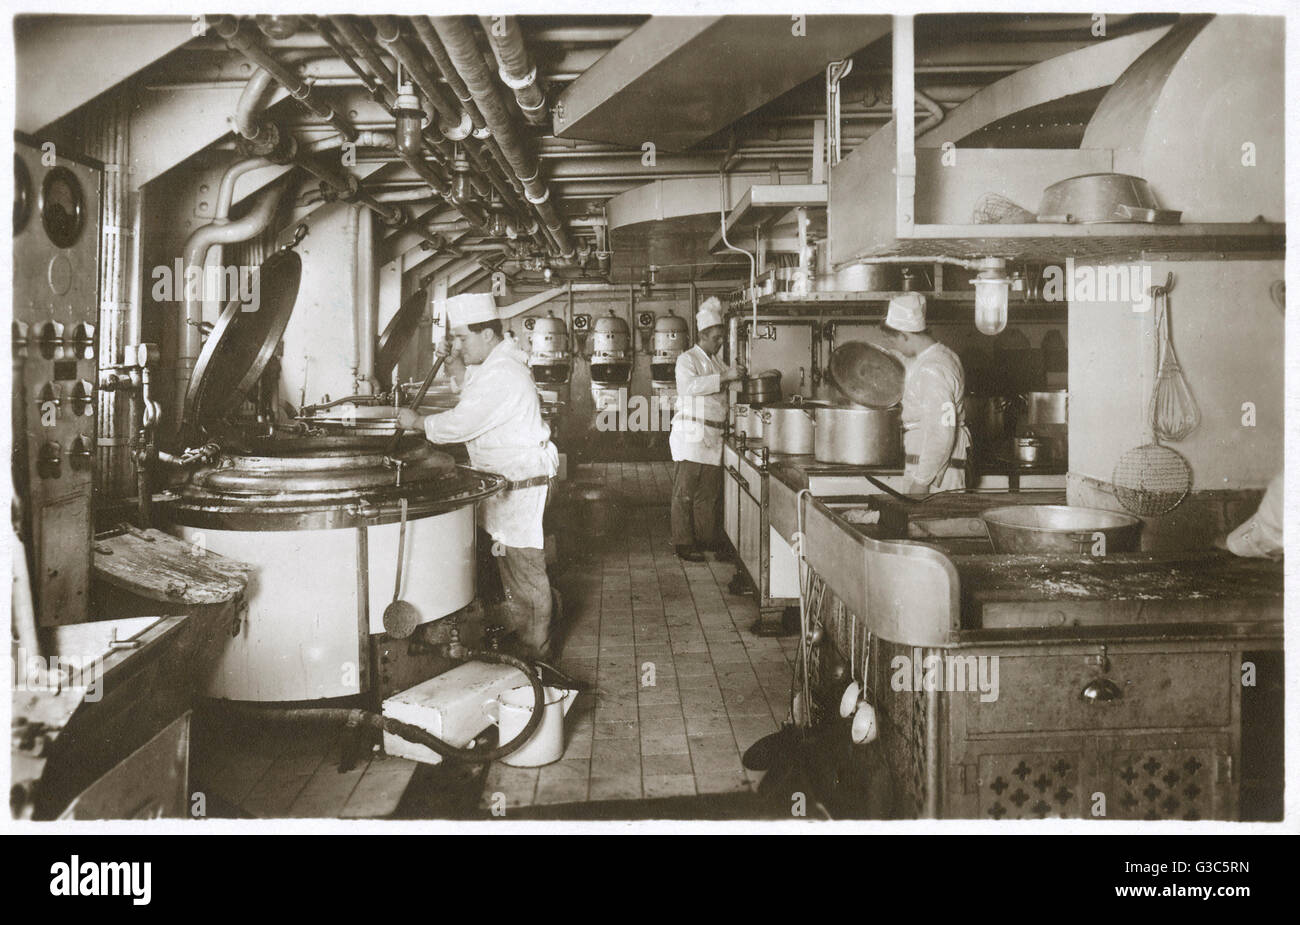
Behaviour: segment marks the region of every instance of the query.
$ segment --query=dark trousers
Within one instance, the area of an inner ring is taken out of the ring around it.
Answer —
[[[670,512],[672,541],[675,546],[712,547],[716,540],[717,507],[721,486],[722,469],[720,465],[708,465],[690,461],[676,462]]]
[[[515,632],[530,655],[545,660],[550,659],[552,644],[552,594],[546,568],[544,549],[501,546],[497,562],[504,593],[503,612],[507,627]]]

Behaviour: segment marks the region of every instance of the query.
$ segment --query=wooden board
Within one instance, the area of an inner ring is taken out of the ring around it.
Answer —
[[[150,600],[192,605],[218,604],[231,600],[244,592],[253,566],[192,545],[155,529],[141,530],[129,527],[125,533],[96,541],[94,545],[94,578]]]

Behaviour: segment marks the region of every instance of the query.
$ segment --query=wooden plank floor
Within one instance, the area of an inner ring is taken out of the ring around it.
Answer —
[[[201,734],[196,734],[190,774],[197,789],[208,793],[235,813],[260,818],[380,818],[392,814],[418,766],[416,762],[375,753],[359,754],[350,768],[340,771],[344,748],[343,731],[277,727],[225,720],[210,720]]]
[[[741,755],[756,739],[775,731],[787,716],[795,639],[758,638],[747,630],[758,614],[752,597],[727,593],[734,566],[714,561],[696,564],[677,560],[670,541],[667,502],[671,492],[671,463],[609,463],[580,467],[574,477],[609,486],[634,503],[624,505],[619,528],[591,540],[559,576],[569,628],[559,668],[596,686],[593,692],[581,695],[566,721],[566,750],[560,762],[538,769],[513,768],[497,762],[488,770],[481,800],[482,808],[518,806],[723,793],[752,789],[762,775],[742,768]]]

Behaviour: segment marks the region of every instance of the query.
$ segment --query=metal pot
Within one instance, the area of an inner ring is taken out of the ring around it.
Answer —
[[[769,406],[765,409],[765,442],[771,452],[796,455],[813,454],[815,446],[815,413],[818,407],[829,407],[828,403],[808,403],[796,401]]]
[[[1142,521],[1130,515],[1106,510],[1062,505],[1016,505],[989,509],[981,514],[995,552],[1048,555],[1087,555],[1091,553],[1104,535],[1104,554],[1131,552],[1137,550]]]
[[[1012,411],[1014,401],[1003,396],[988,396],[969,394],[965,397],[966,420],[975,438],[981,443],[998,441],[1006,438],[1012,434],[1014,425]]]
[[[1068,391],[1063,390],[1028,392],[1020,396],[1026,407],[1024,422],[1027,427],[1034,428],[1044,425],[1063,425],[1068,423]]]
[[[836,291],[871,292],[893,291],[898,289],[898,267],[887,264],[856,263],[842,268],[834,276],[834,287]]]
[[[828,405],[815,409],[814,457],[821,462],[866,466],[897,464],[901,457],[901,413],[898,407],[880,410],[854,405]]]
[[[1051,442],[1044,438],[1033,436],[1023,436],[1015,439],[1015,457],[1018,462],[1028,464],[1045,463],[1051,459]]]
[[[752,376],[746,377],[740,380],[740,388],[736,399],[739,403],[763,405],[776,403],[781,400],[781,372],[777,370],[767,370]]]
[[[1149,184],[1144,178],[1116,173],[1096,173],[1069,178],[1050,185],[1044,190],[1037,216],[1039,222],[1103,223],[1108,222],[1179,223],[1181,211],[1161,209]]]
[[[750,428],[749,424],[751,411],[750,405],[744,403],[735,403],[730,407],[731,430],[732,434],[738,437],[748,437]]]

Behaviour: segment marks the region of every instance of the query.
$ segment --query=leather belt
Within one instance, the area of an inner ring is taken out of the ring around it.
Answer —
[[[948,465],[950,466],[961,467],[965,466],[966,462],[965,458],[950,458]],[[905,454],[905,464],[919,464],[920,460],[919,456],[910,454]]]
[[[721,421],[715,421],[699,418],[683,413],[678,413],[675,418],[696,423],[721,430],[725,423]]]
[[[502,493],[508,492],[546,485],[550,483],[552,477],[548,476],[538,476],[518,481],[508,481]]]

